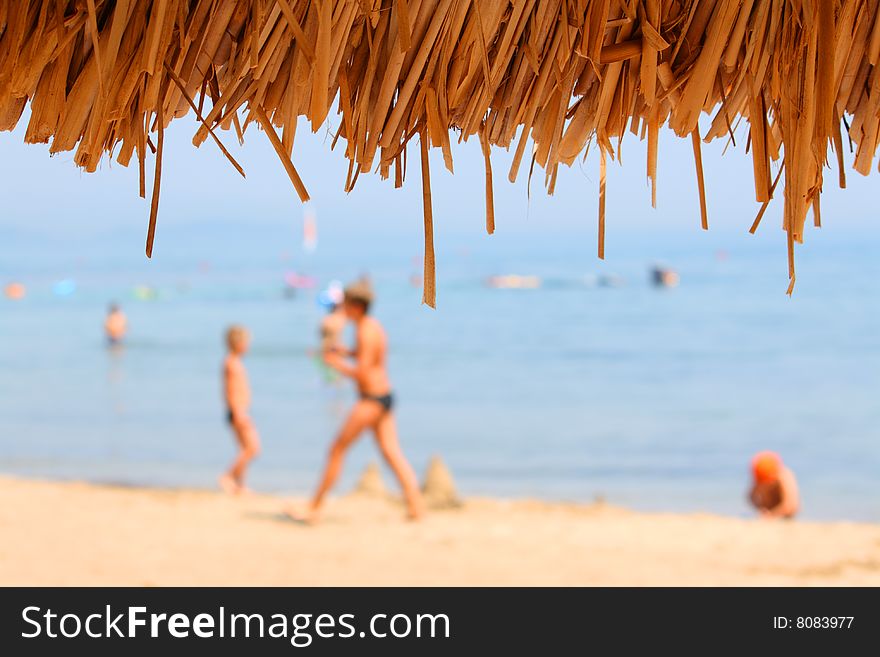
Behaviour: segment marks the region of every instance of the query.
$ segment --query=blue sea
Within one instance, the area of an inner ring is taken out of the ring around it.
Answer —
[[[783,232],[768,226],[762,237],[694,229],[610,236],[607,262],[597,261],[589,234],[521,230],[497,235],[438,229],[438,308],[427,309],[411,279],[420,272],[420,240],[386,231],[322,231],[316,252],[303,251],[296,221],[161,226],[153,261],[144,258],[142,225],[71,238],[0,226],[0,282],[21,281],[29,291],[23,301],[0,300],[0,472],[16,475],[170,487],[211,487],[234,454],[219,390],[224,328],[232,322],[248,325],[254,340],[246,362],[254,395],[253,414],[264,443],[263,453],[251,470],[250,485],[257,490],[303,494],[313,487],[330,441],[353,395],[349,388],[326,382],[311,353],[322,313],[315,295],[330,282],[369,273],[377,290],[376,315],[387,327],[402,445],[420,473],[434,454],[447,462],[462,494],[589,501],[597,498],[636,509],[746,514],[749,457],[760,449],[777,449],[799,478],[806,518],[880,520],[880,236],[818,230],[798,252],[798,284],[789,299]],[[102,337],[103,313],[111,300],[123,305],[131,330],[123,350],[109,351]],[[341,490],[351,486],[367,462],[379,458],[370,436],[365,436],[350,455]],[[505,290],[487,287],[486,277],[501,274],[534,275],[544,282],[539,289]],[[682,279],[676,289],[653,289],[647,273],[655,262],[674,268]],[[292,270],[316,278],[317,288],[285,295],[284,276]]]

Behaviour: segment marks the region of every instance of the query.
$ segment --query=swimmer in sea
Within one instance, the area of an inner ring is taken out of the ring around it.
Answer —
[[[328,312],[323,319],[320,326],[320,333],[321,343],[320,348],[322,356],[327,353],[336,351],[342,349],[342,335],[346,322],[346,317],[341,303],[335,303],[329,307]]]
[[[790,519],[794,517],[799,510],[800,503],[797,483],[794,475],[791,470],[784,465],[778,454],[768,451],[757,453],[752,462],[753,484],[748,497],[763,518],[781,518]]]
[[[126,317],[117,304],[110,304],[104,324],[104,329],[108,344],[112,346],[121,344],[127,329],[127,321]]]
[[[327,365],[353,380],[359,392],[359,400],[355,403],[331,447],[323,476],[305,517],[288,510],[292,518],[316,523],[323,500],[340,475],[345,454],[364,430],[372,430],[382,454],[396,476],[403,490],[409,518],[418,519],[423,515],[423,503],[416,475],[400,449],[393,410],[393,398],[386,368],[387,340],[382,325],[368,314],[373,298],[372,290],[366,281],[360,280],[345,289],[342,305],[346,318],[354,324],[356,329],[356,347],[352,352],[337,348],[325,352],[324,359]]]
[[[345,351],[342,339],[347,319],[342,306],[343,296],[343,290],[341,284],[334,282],[318,297],[319,304],[326,309],[327,313],[321,321],[319,332],[320,338],[320,347],[318,353],[316,354],[318,365],[328,382],[334,383],[339,380],[339,374],[325,363],[324,357],[328,352]]]
[[[309,350],[309,354],[313,359],[325,382],[336,387],[341,380],[339,373],[327,365],[324,358],[326,352],[340,350],[344,351],[343,338],[343,333],[347,319],[342,308],[343,290],[341,283],[334,281],[322,292],[317,296],[317,304],[327,312],[322,319],[319,328],[319,349]]]
[[[219,484],[226,493],[235,494],[246,491],[244,483],[246,470],[251,461],[259,454],[260,448],[259,436],[249,415],[250,391],[245,368],[241,359],[248,349],[250,337],[246,329],[240,326],[232,326],[227,331],[226,338],[228,353],[224,361],[223,370],[224,397],[227,408],[226,420],[232,429],[239,446],[239,451],[229,470],[220,477]]]

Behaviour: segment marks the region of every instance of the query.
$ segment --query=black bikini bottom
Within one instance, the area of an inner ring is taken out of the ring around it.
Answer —
[[[393,394],[390,392],[384,395],[368,395],[362,394],[361,399],[370,401],[374,401],[380,404],[383,408],[385,412],[391,412],[393,405]]]

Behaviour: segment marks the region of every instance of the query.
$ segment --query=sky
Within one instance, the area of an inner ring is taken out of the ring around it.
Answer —
[[[72,152],[49,156],[47,146],[23,144],[26,116],[12,133],[0,133],[0,195],[3,199],[0,230],[49,234],[66,240],[114,231],[118,226],[146,228],[150,201],[138,198],[137,164],[126,168],[106,158],[96,173],[86,174],[74,165]],[[190,143],[197,126],[192,114],[174,121],[166,132],[158,234],[159,244],[163,225],[302,221],[303,208],[265,134],[251,124],[242,147],[232,132],[219,132],[221,139],[247,172],[243,180],[209,139],[198,150]],[[353,193],[343,192],[347,166],[341,141],[332,152],[330,132],[339,121],[334,115],[316,134],[303,122],[298,126],[293,159],[312,197],[321,232],[359,234],[378,232],[410,241],[419,240],[423,226],[417,144],[411,143],[408,175],[403,189],[394,189],[393,180],[381,180],[378,174],[361,176]],[[612,239],[660,231],[699,232],[699,206],[691,143],[663,128],[659,146],[658,209],[652,209],[645,171],[645,143],[629,133],[623,140],[622,162],[609,162],[607,201],[608,236]],[[579,234],[595,241],[598,198],[598,155],[594,149],[586,160],[560,169],[555,196],[548,197],[543,186],[544,175],[538,168],[528,190],[528,162],[524,163],[516,185],[506,181],[512,153],[497,148],[493,150],[497,231],[501,233]],[[431,160],[435,231],[480,234],[484,231],[484,164],[477,138],[453,146],[455,176],[445,171],[439,149],[433,149]],[[751,159],[744,151],[746,133],[741,129],[736,144],[722,157],[726,139],[703,146],[710,230],[746,232],[759,207],[754,200]],[[823,198],[823,232],[856,233],[875,229],[875,177],[864,178],[848,168],[848,190],[838,190],[836,170],[828,170]],[[778,193],[760,228],[770,239],[784,241],[781,231],[782,193]],[[148,158],[148,198],[153,159]],[[807,231],[806,241],[817,239],[815,231]]]

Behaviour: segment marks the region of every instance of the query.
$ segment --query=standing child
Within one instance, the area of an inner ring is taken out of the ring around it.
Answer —
[[[259,454],[260,448],[259,436],[249,415],[250,391],[246,371],[241,357],[248,351],[250,336],[244,327],[236,325],[229,328],[226,334],[228,353],[224,361],[223,370],[224,395],[227,408],[227,421],[232,428],[239,445],[239,451],[229,470],[221,476],[219,482],[222,489],[227,493],[236,494],[246,490],[244,483],[245,472],[250,462]]]

